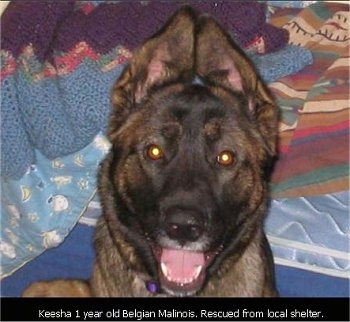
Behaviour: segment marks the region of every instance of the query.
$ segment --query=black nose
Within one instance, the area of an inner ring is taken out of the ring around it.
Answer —
[[[187,210],[175,210],[167,213],[165,220],[165,231],[169,238],[179,241],[180,243],[184,243],[188,241],[192,242],[197,240],[203,233],[204,227],[200,220],[200,216],[195,212]]]

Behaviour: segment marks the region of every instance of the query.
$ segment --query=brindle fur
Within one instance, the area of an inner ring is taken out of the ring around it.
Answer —
[[[196,295],[201,296],[276,296],[272,258],[269,246],[263,231],[263,221],[267,210],[269,169],[275,156],[278,118],[278,109],[270,93],[255,71],[251,63],[229,36],[211,17],[199,14],[189,7],[184,7],[177,12],[161,30],[139,48],[113,88],[112,97],[113,106],[108,133],[113,148],[102,163],[99,175],[99,189],[103,213],[96,227],[95,244],[97,257],[90,283],[92,296],[158,296],[147,291],[145,281],[157,281],[158,270],[150,243],[154,243],[156,233],[151,229],[158,227],[161,216],[158,204],[176,201],[188,204],[197,209],[194,202],[204,208],[219,210],[209,216],[215,217],[213,227],[206,228],[214,246],[221,245],[215,259],[207,270],[207,279]],[[167,164],[159,166],[146,159],[139,150],[146,144],[145,138],[166,144],[172,152]],[[232,168],[218,169],[205,158],[213,152],[204,152],[217,145],[227,148],[233,146],[237,156],[237,162]],[[65,290],[68,295],[76,296],[76,283],[81,283],[82,289],[86,286],[84,282],[72,281],[72,292]],[[50,285],[50,294],[55,293],[55,287],[61,295],[59,280]],[[196,74],[205,85],[192,85],[192,80]],[[36,296],[35,288],[30,292],[26,296]],[[213,106],[219,104],[217,111]],[[68,281],[61,281],[67,286]]]

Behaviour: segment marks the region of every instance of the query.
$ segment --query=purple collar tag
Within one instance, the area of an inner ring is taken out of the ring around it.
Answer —
[[[159,292],[159,288],[157,283],[151,281],[147,281],[146,283],[146,287],[149,292],[153,294],[155,294]]]

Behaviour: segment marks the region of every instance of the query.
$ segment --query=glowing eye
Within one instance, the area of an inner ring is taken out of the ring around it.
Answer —
[[[217,159],[218,164],[222,165],[223,166],[229,166],[233,164],[235,160],[234,155],[234,153],[230,151],[226,150],[224,151],[223,151],[218,155],[216,161]]]
[[[147,147],[146,152],[148,157],[153,160],[157,160],[161,159],[164,155],[162,150],[159,146],[155,145],[151,145]]]

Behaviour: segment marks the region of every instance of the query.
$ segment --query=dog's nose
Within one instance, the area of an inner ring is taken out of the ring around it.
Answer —
[[[204,228],[202,224],[198,215],[191,211],[181,210],[173,211],[168,214],[165,219],[165,231],[169,238],[177,240],[181,243],[190,242],[196,241],[202,235]]]

